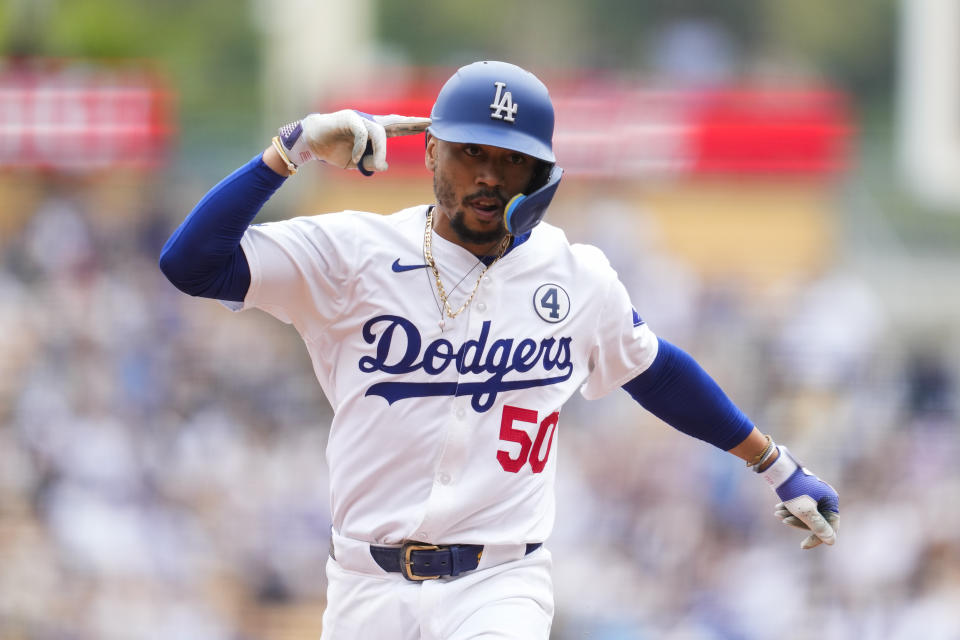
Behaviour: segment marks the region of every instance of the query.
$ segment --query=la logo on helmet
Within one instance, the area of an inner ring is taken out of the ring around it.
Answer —
[[[499,81],[495,81],[496,93],[493,103],[490,105],[491,111],[491,118],[513,123],[518,109],[518,103],[515,104],[512,99],[512,92],[502,90],[506,87],[506,83]]]

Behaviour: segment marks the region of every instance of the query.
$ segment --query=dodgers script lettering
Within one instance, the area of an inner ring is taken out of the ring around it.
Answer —
[[[478,338],[468,340],[456,348],[450,341],[440,338],[423,347],[422,337],[416,326],[406,318],[392,315],[382,315],[369,319],[361,329],[364,342],[375,346],[375,355],[361,357],[358,363],[360,370],[365,373],[382,372],[390,374],[406,374],[420,370],[431,376],[442,375],[452,364],[459,374],[490,374],[486,379],[473,382],[381,382],[371,385],[365,395],[381,396],[390,404],[402,399],[435,396],[471,396],[471,407],[480,414],[492,408],[499,392],[556,384],[569,380],[573,370],[571,359],[571,337],[545,338],[538,343],[532,339],[497,339],[488,345],[491,321],[484,321]],[[504,380],[507,375],[513,373],[525,374],[539,367],[544,372],[557,372],[555,376]],[[395,347],[393,359],[390,357],[391,347]]]

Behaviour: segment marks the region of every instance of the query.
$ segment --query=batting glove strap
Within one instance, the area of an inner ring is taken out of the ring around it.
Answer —
[[[285,125],[279,129],[278,140],[281,148],[278,150],[291,171],[294,171],[304,164],[316,158],[309,148],[303,135],[303,128],[302,121],[297,121]]]

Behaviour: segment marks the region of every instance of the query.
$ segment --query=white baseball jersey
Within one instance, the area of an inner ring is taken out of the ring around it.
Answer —
[[[434,275],[423,259],[427,206],[416,206],[388,216],[358,212],[342,212],[251,226],[241,241],[251,270],[251,283],[242,308],[257,307],[296,327],[308,348],[317,377],[335,412],[327,449],[334,530],[345,537],[377,544],[396,544],[408,539],[440,544],[512,544],[544,541],[551,530],[555,514],[554,481],[561,405],[579,388],[587,399],[602,396],[644,371],[656,357],[657,339],[632,308],[628,295],[601,251],[588,245],[570,245],[561,229],[541,222],[527,239],[492,266],[482,278],[472,303],[456,319],[446,318],[443,329]],[[468,298],[483,266],[469,251],[434,234],[431,247],[453,310]]]

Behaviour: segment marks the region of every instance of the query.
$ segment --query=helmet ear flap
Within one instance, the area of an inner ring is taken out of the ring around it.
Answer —
[[[563,170],[558,166],[544,163],[547,168],[547,178],[544,184],[528,195],[518,194],[507,203],[504,212],[504,224],[509,233],[516,236],[522,235],[530,231],[542,220],[562,178]]]

